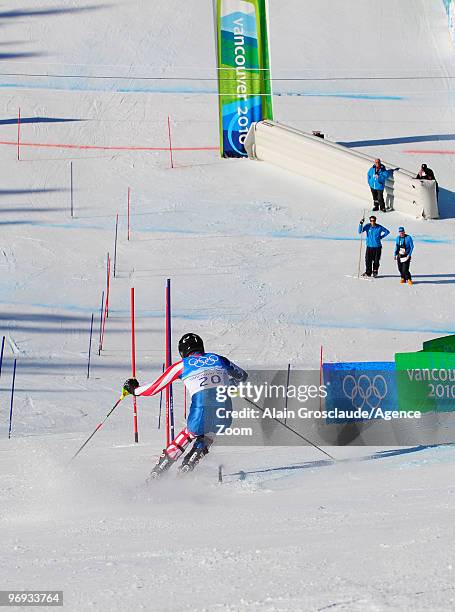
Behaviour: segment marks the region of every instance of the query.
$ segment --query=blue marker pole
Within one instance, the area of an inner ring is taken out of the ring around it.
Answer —
[[[0,357],[0,376],[1,378],[2,366],[3,359],[5,340],[5,336],[3,336],[1,348]]]
[[[90,373],[91,353],[92,342],[93,328],[94,320],[94,316],[93,312],[91,316],[90,335],[89,345],[88,356],[87,377],[88,378],[90,377]]]
[[[8,436],[9,440],[11,438],[12,424],[13,408],[14,394],[15,386],[16,368],[17,360],[15,359],[14,358],[13,375],[11,393],[10,411],[9,422],[9,432]]]

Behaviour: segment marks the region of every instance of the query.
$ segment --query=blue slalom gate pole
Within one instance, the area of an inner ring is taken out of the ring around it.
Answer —
[[[172,364],[172,348],[171,341],[172,343],[171,314],[171,280],[167,278],[166,285],[166,304],[167,336],[166,340],[167,346],[167,361],[168,359],[167,367]],[[174,440],[174,421],[173,398],[173,388],[171,383],[169,390],[169,411],[170,433],[170,441]]]
[[[160,393],[160,396],[159,411],[158,424],[158,429],[160,429],[161,425],[162,406],[163,394],[162,390]],[[162,372],[164,373],[165,366],[163,362],[162,367]]]
[[[0,355],[0,376],[1,378],[2,367],[4,350],[5,340],[5,336],[3,336],[1,348]]]
[[[88,379],[90,376],[91,353],[92,342],[93,330],[94,319],[94,315],[93,312],[91,316],[90,335],[89,346],[88,355],[87,376]]]
[[[11,393],[10,411],[9,420],[9,430],[8,437],[10,440],[11,436],[12,426],[13,408],[14,394],[15,386],[16,368],[17,360],[15,359],[14,358],[13,375]]]

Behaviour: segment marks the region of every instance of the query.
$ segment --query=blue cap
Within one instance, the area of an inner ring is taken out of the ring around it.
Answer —
[[[405,228],[401,226],[398,228],[398,232],[404,232],[405,230]]]

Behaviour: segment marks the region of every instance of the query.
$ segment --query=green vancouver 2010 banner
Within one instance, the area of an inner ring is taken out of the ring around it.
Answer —
[[[217,47],[218,83],[220,120],[220,147],[222,157],[246,157],[244,144],[249,128],[253,122],[273,118],[269,55],[267,16],[267,0],[214,0]]]

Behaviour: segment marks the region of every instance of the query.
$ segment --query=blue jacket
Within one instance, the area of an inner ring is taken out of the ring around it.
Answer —
[[[406,234],[402,239],[399,235],[396,239],[395,257],[399,254],[401,248],[405,248],[405,256],[411,256],[414,248],[414,245],[412,237]]]
[[[394,170],[386,170],[385,166],[381,164],[378,173],[374,164],[368,172],[368,183],[370,188],[378,190],[383,191],[385,187],[386,180],[393,175]]]
[[[358,229],[358,233],[366,232],[366,246],[371,248],[375,248],[382,247],[381,240],[391,233],[390,231],[377,223],[374,227],[369,223],[364,225],[360,222]]]

